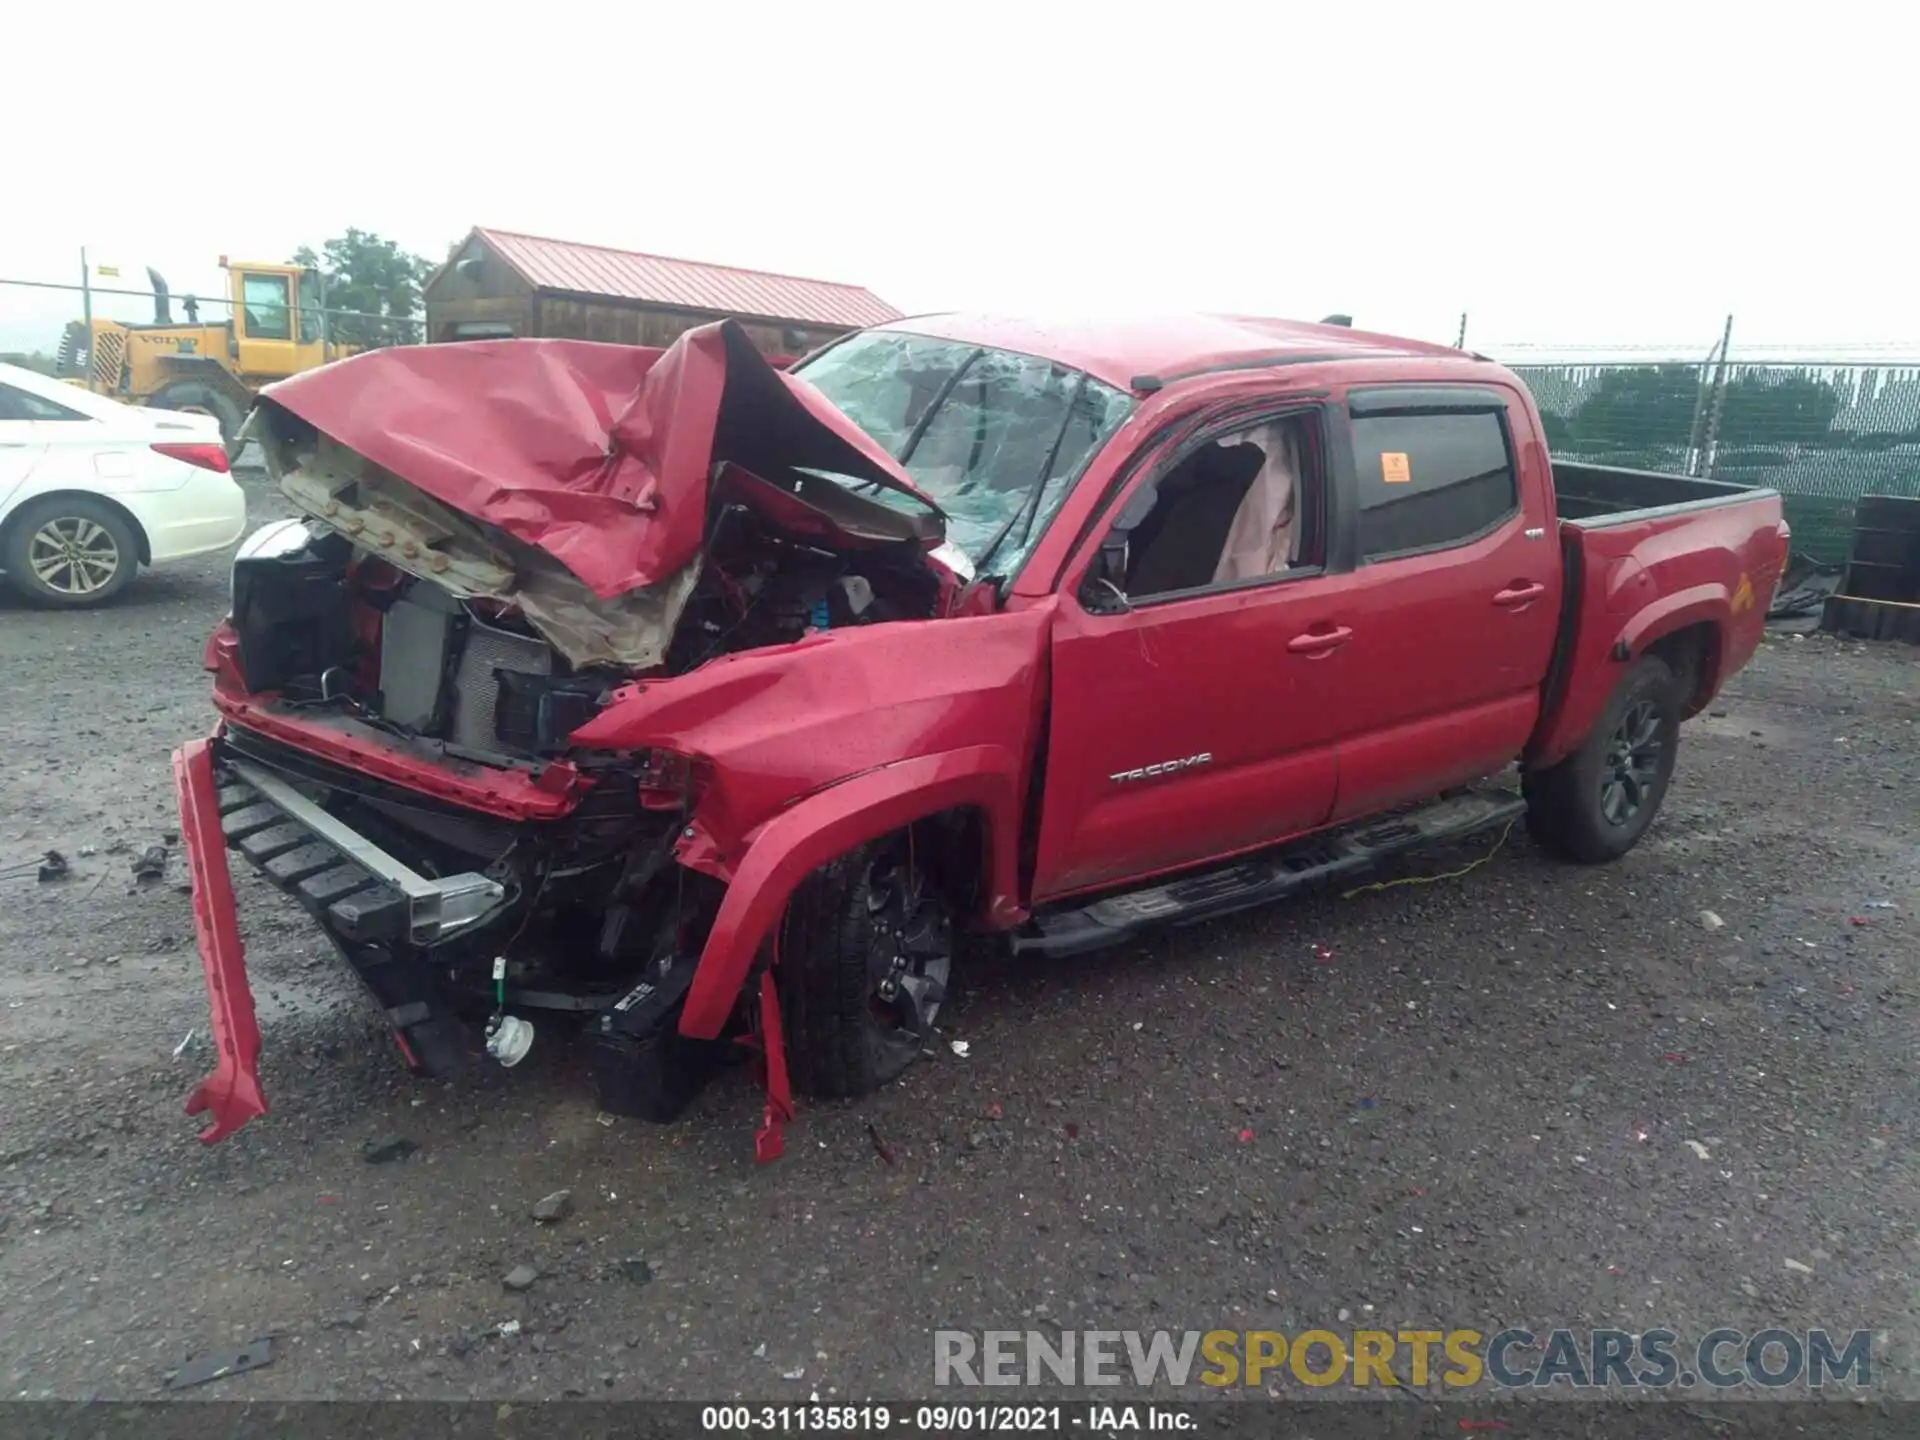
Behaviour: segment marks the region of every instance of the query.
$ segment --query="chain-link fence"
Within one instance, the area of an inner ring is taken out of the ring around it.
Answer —
[[[187,332],[198,326],[231,326],[236,308],[242,311],[241,332],[251,339],[291,341],[309,345],[324,340],[330,357],[391,345],[421,343],[425,338],[423,317],[375,315],[325,304],[307,282],[292,284],[273,274],[264,287],[251,288],[242,298],[92,284],[87,285],[0,277],[0,321],[12,321],[0,329],[7,339],[0,349],[8,359],[47,369],[63,378],[80,379],[92,370],[118,369],[101,363],[114,357],[92,355],[87,316],[119,326],[157,327]],[[117,389],[113,376],[95,373],[101,388]]]
[[[1531,364],[1501,356],[1524,379],[1543,413],[1551,452],[1558,457],[1637,468],[1674,471],[1766,486],[1782,491],[1796,552],[1826,564],[1844,563],[1850,546],[1855,502],[1865,495],[1920,496],[1920,362],[1656,363]]]

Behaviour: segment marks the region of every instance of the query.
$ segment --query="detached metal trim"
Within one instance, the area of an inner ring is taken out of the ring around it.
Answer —
[[[408,902],[409,936],[418,943],[444,938],[487,916],[505,897],[505,887],[473,871],[434,880],[421,875],[323,809],[280,778],[247,762],[231,758],[225,762],[233,772],[283,813],[402,894]]]

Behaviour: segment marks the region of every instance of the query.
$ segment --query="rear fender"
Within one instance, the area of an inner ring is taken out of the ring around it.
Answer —
[[[937,813],[958,808],[975,808],[986,817],[985,891],[991,896],[989,922],[1011,922],[1018,892],[1017,841],[1021,798],[1021,756],[1001,746],[977,746],[925,756],[870,770],[811,795],[763,825],[750,837],[705,943],[680,1021],[680,1032],[693,1038],[717,1038],[734,1008],[758,952],[770,938],[795,889],[810,872],[861,845]]]
[[[1751,602],[1750,592],[1744,602],[1718,579],[1660,594],[1657,575],[1632,555],[1613,560],[1601,559],[1591,565],[1574,608],[1575,629],[1568,642],[1567,682],[1556,703],[1549,706],[1523,760],[1528,769],[1546,768],[1568,755],[1584,741],[1602,715],[1628,663],[1667,637],[1692,626],[1711,625],[1716,637],[1702,663],[1718,663],[1724,673],[1730,653],[1728,634],[1737,609]],[[1695,695],[1705,695],[1718,686],[1718,674],[1703,677]]]
[[[1637,657],[1671,634],[1699,624],[1709,624],[1723,639],[1733,613],[1732,597],[1723,584],[1706,584],[1668,595],[1635,614],[1621,630],[1617,641],[1631,655]]]
[[[1746,599],[1717,585],[1701,587],[1675,596],[1637,617],[1623,632],[1619,643],[1630,656],[1637,657],[1669,646],[1663,653],[1674,665],[1679,678],[1692,681],[1685,697],[1686,714],[1697,713],[1718,690],[1738,613],[1754,603],[1750,585]],[[1694,635],[1674,640],[1690,630]]]

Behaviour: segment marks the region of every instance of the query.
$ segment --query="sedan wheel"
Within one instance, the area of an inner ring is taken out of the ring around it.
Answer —
[[[13,588],[41,604],[69,608],[81,608],[101,604],[120,592],[138,570],[139,558],[137,538],[123,514],[107,503],[85,496],[52,497],[25,507],[10,520],[0,547],[0,565]]]
[[[87,599],[110,584],[121,566],[121,551],[113,535],[103,526],[83,517],[73,516],[48,521],[35,532],[29,544],[28,561],[35,577],[50,589],[72,599]]]

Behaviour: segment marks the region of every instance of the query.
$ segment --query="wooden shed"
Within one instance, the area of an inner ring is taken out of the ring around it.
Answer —
[[[860,286],[767,273],[476,227],[423,287],[429,341],[519,337],[559,337],[665,347],[684,331],[725,317],[739,319],[762,352],[775,357],[797,357],[846,332],[899,318],[902,313]]]

